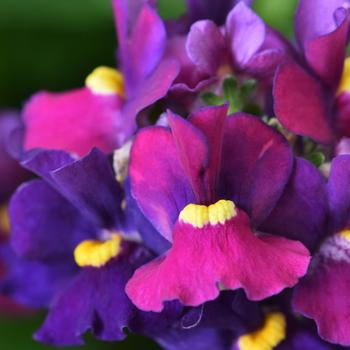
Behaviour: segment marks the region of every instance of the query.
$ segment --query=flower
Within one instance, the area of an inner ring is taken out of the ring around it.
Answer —
[[[274,109],[277,117],[284,127],[296,134],[309,137],[318,142],[325,144],[333,144],[339,137],[350,136],[347,113],[348,107],[348,89],[344,80],[348,74],[346,52],[350,19],[348,11],[350,2],[346,0],[335,1],[319,0],[315,1],[300,0],[295,18],[295,27],[298,44],[302,53],[297,62],[289,62],[282,65],[276,73],[273,90],[274,100]]]
[[[219,296],[219,289],[244,289],[249,299],[260,300],[277,293],[287,287],[291,287],[305,274],[309,261],[309,253],[302,243],[273,235],[262,234],[260,228],[265,225],[278,230],[280,223],[275,226],[267,218],[274,209],[279,210],[286,226],[289,208],[300,217],[298,223],[307,222],[310,209],[317,214],[312,232],[317,236],[322,231],[324,207],[321,177],[315,168],[300,160],[292,182],[288,184],[293,166],[293,159],[286,140],[278,133],[254,117],[242,114],[226,117],[227,106],[204,109],[193,114],[187,121],[169,112],[168,117],[171,130],[157,126],[141,130],[136,137],[131,153],[130,168],[131,191],[142,211],[162,235],[172,242],[172,246],[167,253],[138,269],[126,286],[126,292],[134,303],[142,310],[161,311],[163,301],[177,299],[186,305],[196,306]],[[303,186],[298,182],[310,184],[319,194],[317,202],[308,201],[300,206],[307,208],[306,213],[298,212],[299,198],[293,199],[293,187],[298,192]],[[295,239],[310,241],[310,237],[303,237],[302,228],[298,235],[298,231],[274,232],[280,235],[290,235]],[[290,191],[283,199],[285,189]],[[276,206],[281,199],[280,207]]]
[[[349,200],[350,196],[349,190],[350,176],[350,156],[345,155],[337,157],[333,160],[327,188],[329,201],[330,215],[330,235],[323,242],[318,252],[314,257],[309,272],[296,288],[294,295],[293,306],[296,311],[316,321],[320,336],[330,342],[346,346],[350,345],[349,320],[348,314],[349,304],[348,296],[350,287],[349,232],[348,228],[350,220],[349,211],[350,204]]]
[[[178,65],[174,60],[162,59],[166,43],[166,35],[164,25],[154,8],[146,2],[141,4],[136,0],[131,1],[119,0],[113,2],[119,46],[118,54],[120,62],[121,71],[107,67],[100,67],[93,71],[87,78],[85,87],[62,93],[38,92],[27,103],[22,114],[26,129],[24,140],[24,149],[28,150],[39,147],[44,148],[65,150],[82,156],[88,153],[95,146],[108,153],[121,146],[132,136],[136,129],[136,116],[141,111],[166,95],[168,90],[178,73]]]

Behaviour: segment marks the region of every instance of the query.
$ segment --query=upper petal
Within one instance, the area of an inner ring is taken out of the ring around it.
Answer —
[[[226,28],[229,39],[234,62],[237,64],[239,68],[243,68],[264,43],[265,35],[265,30],[266,30],[264,22],[247,6],[243,2],[239,2],[229,14],[226,21]]]
[[[274,108],[276,115],[283,126],[294,133],[304,136],[308,136],[318,142],[325,143],[332,143],[334,136],[334,132],[329,120],[328,113],[327,99],[323,92],[319,82],[303,69],[295,63],[287,63],[279,67],[276,73],[273,89],[274,103]]]
[[[190,184],[183,171],[175,144],[170,130],[160,127],[153,127],[141,130],[136,137],[131,151],[130,166],[131,191],[141,209],[146,216],[163,236],[171,241],[172,239],[172,228],[177,218],[180,211],[187,203],[196,201]]]
[[[300,241],[312,250],[318,245],[321,240],[327,233],[327,229],[326,220],[328,212],[328,207],[326,189],[326,183],[319,170],[305,160],[297,158],[294,163],[294,169],[287,185],[281,197],[276,206],[269,216],[259,228],[264,231]]]
[[[261,223],[269,214],[276,204],[283,192],[292,170],[293,158],[288,144],[281,134],[269,127],[257,118],[242,114],[237,114],[228,118],[223,144],[221,173],[219,179],[221,198],[231,198],[241,208],[245,210],[250,216],[254,225]]]
[[[195,66],[201,71],[211,75],[215,74],[221,63],[225,53],[225,41],[220,29],[215,24],[215,23],[209,20],[202,20],[193,24],[187,37],[186,46],[186,50],[189,57]]]
[[[332,162],[332,164],[327,188],[329,201],[330,213],[334,231],[336,231],[341,229],[350,224],[350,155],[342,155],[335,158]]]

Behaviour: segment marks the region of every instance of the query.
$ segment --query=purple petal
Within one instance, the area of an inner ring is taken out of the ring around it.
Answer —
[[[222,146],[224,133],[224,129],[227,119],[228,105],[223,106],[204,108],[192,114],[189,118],[190,123],[192,124],[205,134],[210,150],[207,174],[208,178],[208,188],[212,191],[211,195],[212,199],[216,197],[216,193],[221,163],[222,153]]]
[[[284,127],[297,134],[310,137],[316,141],[322,143],[332,143],[334,135],[328,117],[326,98],[321,90],[320,83],[299,66],[293,63],[288,63],[281,66],[276,73],[273,90],[274,100],[274,109],[277,117]]]
[[[130,8],[130,4],[124,0],[113,2],[120,46],[119,47],[119,54],[126,84],[127,99],[135,97],[135,89],[157,66],[164,52],[165,46],[166,34],[164,25],[162,21],[155,10],[145,2],[141,8],[139,2],[137,4],[138,12]],[[131,12],[134,18],[133,23],[129,26],[125,24],[126,18],[130,15],[127,11]],[[131,4],[136,3],[133,0]]]
[[[291,336],[287,337],[286,341],[285,341],[275,349],[277,350],[330,350],[335,347],[323,341],[316,335],[311,334],[306,331],[300,331]]]
[[[184,330],[176,328],[170,329],[166,331],[154,338],[164,349],[169,350],[187,350],[191,349],[212,350],[212,349],[219,350],[228,350],[232,341],[232,335],[225,331],[220,330],[213,328],[197,328],[189,330]]]
[[[212,83],[215,77],[210,77],[206,74],[198,70],[197,68],[189,57],[186,48],[187,36],[176,36],[169,39],[167,44],[167,48],[166,52],[165,57],[175,60],[179,63],[180,69],[179,73],[174,82],[171,88],[171,91],[177,91],[175,92],[185,93],[185,97],[188,98],[189,93],[200,91]]]
[[[325,221],[328,210],[326,191],[326,184],[320,172],[306,160],[300,159],[295,160],[293,172],[282,196],[278,202],[275,208],[260,228],[264,231],[291,239],[300,241],[310,249],[313,250],[326,233],[326,223]]]
[[[137,230],[142,238],[143,244],[152,251],[160,255],[162,254],[170,248],[170,242],[161,235],[154,227],[151,223],[144,215],[137,204],[136,200],[132,197],[131,193],[130,184],[130,178],[127,178],[124,184],[125,194],[126,207],[125,211],[126,221],[125,230],[133,233],[133,231]]]
[[[300,0],[297,9],[295,19],[296,37],[301,48],[304,49],[306,43],[313,39],[326,35],[336,30],[338,26],[335,16],[335,13],[337,9],[344,6],[344,8],[349,7],[350,1],[348,0]]]
[[[11,240],[14,249],[19,256],[34,259],[54,259],[61,258],[73,262],[73,251],[77,244],[83,240],[94,236],[95,229],[90,222],[85,220],[71,204],[42,180],[34,180],[21,186],[12,198],[9,207],[9,213],[12,227]]]
[[[212,201],[212,189],[208,187],[208,180],[206,174],[209,164],[209,146],[206,138],[204,134],[190,123],[181,117],[173,114],[169,110],[168,115],[168,119],[174,141],[183,171],[191,184],[192,188],[197,200],[196,202],[203,203],[207,203]]]
[[[323,36],[314,39],[307,42],[305,46],[305,56],[309,64],[322,80],[335,91],[337,89],[341,76],[346,55],[346,48],[348,40],[349,27],[350,23],[350,17],[348,14],[346,18],[342,23],[335,31]]]
[[[221,198],[225,198],[232,199],[238,206],[246,211],[250,216],[254,224],[257,225],[263,221],[270,213],[281,196],[283,192],[292,170],[293,159],[288,143],[279,133],[262,122],[257,118],[242,114],[235,114],[228,118],[225,132],[222,155],[222,167],[219,181]]]
[[[30,307],[39,308],[48,307],[56,294],[60,290],[67,284],[77,271],[75,264],[64,259],[51,260],[49,264],[47,262],[23,259],[17,257],[9,247],[1,247],[1,256],[5,261],[6,275],[2,276],[0,283],[0,293],[8,296],[19,303]]]
[[[172,228],[178,217],[180,211],[187,204],[195,201],[194,195],[190,184],[186,178],[181,166],[177,151],[171,132],[163,127],[153,127],[141,130],[136,137],[132,148],[130,160],[130,169],[131,191],[139,206],[145,215],[162,235],[169,240],[172,241]]]
[[[28,174],[21,168],[17,161],[12,158],[8,152],[7,147],[7,141],[12,131],[20,125],[20,120],[15,113],[11,112],[0,112],[0,172],[1,176],[0,189],[0,202],[8,198],[8,197],[15,189],[21,182],[28,178]]]
[[[209,20],[202,20],[193,24],[188,35],[186,45],[186,49],[188,56],[198,69],[203,72],[211,75],[215,75],[217,70],[225,57],[225,46],[226,48],[224,37],[215,23]]]
[[[187,4],[189,16],[192,23],[198,20],[207,19],[213,20],[216,24],[220,25],[224,24],[226,17],[229,12],[238,1],[239,0],[219,0],[214,2],[210,1],[202,0],[187,0]],[[242,0],[248,5],[252,4],[252,0]]]
[[[52,177],[52,172],[60,168],[73,163],[75,160],[75,158],[67,152],[58,150],[51,150],[37,149],[30,151],[26,152],[22,155],[21,164],[22,166],[42,178],[47,182],[54,187],[56,186],[54,181]]]
[[[336,125],[337,131],[341,136],[345,136],[346,138],[350,138],[350,93],[348,92],[344,92],[337,96],[335,103],[336,103],[335,109],[336,111]]]
[[[124,328],[135,315],[136,310],[131,303],[124,291],[125,284],[135,267],[135,259],[138,265],[149,259],[149,254],[136,247],[125,247],[125,249],[132,249],[131,254],[126,252],[125,255],[111,261],[106,266],[99,268],[85,267],[61,294],[51,309],[47,318],[40,330],[36,333],[35,338],[42,342],[58,346],[77,345],[85,344],[82,337],[86,331],[91,330],[95,337],[105,341],[121,340],[125,338]],[[129,262],[134,259],[134,263]]]
[[[346,346],[350,346],[350,326],[349,315],[350,301],[349,297],[350,285],[349,241],[339,236],[334,236],[324,243],[322,247],[319,255],[315,257],[309,273],[300,283],[295,290],[293,302],[294,309],[305,316],[313,319],[316,321],[319,333],[322,338],[330,342]]]
[[[123,197],[122,189],[116,180],[110,163],[107,157],[97,149],[93,149],[88,155],[81,159],[64,167],[57,169],[51,173],[54,182],[60,193],[79,209],[80,212],[96,223],[100,227],[105,228],[116,229],[121,228],[122,218],[121,202]]]
[[[121,117],[117,122],[118,135],[120,135],[118,142],[122,144],[129,139],[131,135],[135,132],[137,127],[136,122],[136,117],[138,113],[158,100],[165,97],[179,72],[179,66],[176,61],[165,59],[160,63],[156,69],[137,86],[133,86],[134,96],[127,100],[122,109]]]
[[[228,16],[226,23],[226,27],[229,39],[234,62],[238,65],[239,68],[243,68],[260,48],[263,45],[265,37],[265,31],[266,31],[264,22],[248,7],[243,2],[239,2]]]
[[[342,155],[337,157],[332,161],[332,165],[329,177],[328,186],[328,192],[330,212],[334,230],[337,231],[344,228],[345,226],[350,224],[350,155]]]

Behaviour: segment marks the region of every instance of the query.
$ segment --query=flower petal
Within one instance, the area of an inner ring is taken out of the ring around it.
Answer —
[[[202,20],[193,24],[187,37],[186,46],[186,50],[189,57],[196,67],[203,72],[211,75],[215,75],[217,70],[225,57],[225,40],[220,30],[215,23],[209,20]]]
[[[325,98],[321,89],[320,83],[299,66],[294,63],[288,63],[281,66],[276,73],[273,90],[274,100],[274,108],[276,115],[283,126],[294,133],[304,136],[310,137],[316,141],[322,143],[332,143],[334,136],[334,132],[330,125]]]
[[[228,118],[227,124],[225,128],[225,133],[222,154],[222,167],[219,179],[220,191],[220,198],[232,199],[238,206],[246,211],[250,216],[254,225],[261,223],[269,214],[282,194],[292,170],[293,158],[287,141],[277,132],[256,118],[244,114],[238,113]]]
[[[41,92],[33,96],[25,106],[23,112],[23,119],[26,126],[24,145],[25,150],[42,147],[43,148],[65,150],[82,156],[89,152],[93,147],[97,147],[107,153],[113,151],[118,145],[116,136],[117,132],[116,127],[116,122],[119,117],[118,112],[121,107],[121,100],[119,96],[114,94],[106,95],[95,94],[88,87],[75,90],[63,93],[55,93]]]
[[[138,269],[128,283],[125,289],[128,295],[138,308],[143,310],[162,311],[164,301],[178,299],[185,305],[195,306],[216,298],[219,294],[219,286],[226,289],[234,289],[243,288],[250,300],[260,300],[278,293],[285,288],[295,285],[300,277],[306,273],[310,258],[307,250],[301,243],[283,238],[268,236],[257,237],[251,232],[249,220],[244,211],[223,224],[207,225],[202,228],[195,228],[179,219],[174,229],[174,237],[173,246],[166,255],[154,260]]]
[[[34,180],[21,186],[12,198],[9,207],[9,213],[12,227],[11,240],[13,246],[16,252],[19,256],[38,260],[63,258],[73,262],[73,251],[76,245],[83,240],[94,237],[96,228],[89,221],[84,219],[76,209],[69,202],[42,180]]]
[[[129,300],[124,291],[124,285],[132,273],[134,265],[130,263],[129,259],[138,260],[138,264],[146,261],[149,256],[137,248],[132,254],[133,258],[128,254],[110,262],[102,268],[84,268],[61,294],[56,301],[51,309],[47,318],[40,330],[36,333],[35,338],[42,342],[58,346],[77,345],[85,344],[82,337],[87,330],[91,330],[94,336],[102,340],[109,341],[121,340],[125,338],[124,327],[127,327],[129,322],[135,315],[136,310]]]
[[[316,247],[327,232],[325,222],[328,210],[326,190],[326,184],[320,172],[315,167],[305,160],[301,159],[296,159],[294,166],[293,172],[282,196],[274,209],[264,223],[259,228],[266,232],[292,239],[301,241],[307,248],[312,250]]]
[[[333,229],[335,232],[345,227],[350,224],[350,155],[342,155],[335,158],[332,162],[332,164],[328,184],[328,192],[330,212],[331,217],[333,225]]]
[[[304,278],[296,288],[294,293],[293,306],[296,311],[301,313],[305,316],[314,319],[317,324],[319,333],[321,337],[330,342],[346,346],[350,346],[350,324],[349,315],[350,301],[349,297],[350,287],[350,245],[348,240],[337,235],[331,238],[322,245],[320,254],[314,258],[309,274]]]
[[[132,148],[129,167],[131,182],[131,192],[144,214],[164,237],[171,241],[172,239],[172,228],[178,217],[180,211],[187,203],[195,201],[194,195],[191,186],[182,170],[176,147],[171,132],[163,127],[153,127],[141,130],[136,137]]]
[[[241,1],[234,8],[229,14],[226,21],[226,28],[230,42],[231,50],[235,64],[240,68],[243,68],[260,48],[263,45],[265,37],[265,25],[261,18],[254,13],[250,8]]]

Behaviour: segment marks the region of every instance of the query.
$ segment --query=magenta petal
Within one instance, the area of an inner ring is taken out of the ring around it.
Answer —
[[[34,95],[26,105],[23,112],[23,117],[26,127],[24,146],[26,150],[40,147],[50,149],[59,149],[74,153],[82,156],[89,152],[93,147],[97,147],[106,153],[111,151],[117,147],[116,124],[119,114],[121,103],[121,99],[116,95],[99,95],[92,93],[87,87],[63,93],[54,93],[42,92]]]
[[[229,14],[226,22],[226,26],[233,56],[235,63],[241,68],[247,64],[252,57],[260,48],[263,45],[265,37],[265,23],[243,2],[239,2]]]
[[[344,245],[350,244],[338,236],[336,244],[333,237],[328,243],[328,248],[329,254],[333,254],[333,257],[319,256],[314,261],[310,272],[305,279],[302,280],[295,290],[293,302],[294,309],[307,317],[314,319],[317,324],[319,333],[321,337],[328,341],[346,346],[350,346],[350,320],[349,316],[350,304],[350,271],[349,248],[348,246],[344,252]],[[344,241],[341,244],[340,240]]]
[[[212,198],[212,190],[208,185],[207,171],[209,160],[209,146],[205,136],[201,131],[197,129],[190,123],[181,117],[176,115],[169,111],[168,114],[168,119],[181,164],[182,168],[190,182],[197,199],[197,203],[208,203]]]
[[[224,132],[224,128],[226,124],[228,107],[227,105],[216,107],[212,107],[204,108],[192,114],[189,118],[190,123],[200,130],[205,134],[210,149],[208,169],[208,186],[213,191],[212,196],[214,198],[216,191],[218,182],[219,170],[221,165],[222,151],[222,147]]]
[[[283,191],[291,173],[293,164],[293,159],[290,148],[287,142],[280,134],[257,118],[239,113],[228,118],[223,144],[221,172],[219,180],[220,190],[220,197],[232,199],[238,206],[246,211],[250,216],[254,225],[258,225],[268,216],[280,197]]]
[[[131,192],[143,212],[161,234],[170,241],[172,240],[172,228],[179,214],[179,211],[187,204],[195,201],[194,195],[191,187],[182,169],[175,145],[170,131],[161,127],[153,127],[140,131],[136,137],[131,153],[130,164]]]
[[[284,127],[297,134],[310,137],[318,142],[325,143],[331,143],[333,139],[333,131],[330,126],[327,113],[326,103],[319,82],[317,81],[297,64],[291,63],[287,63],[280,67],[277,72],[275,78],[273,91],[274,99],[274,109],[277,117]]]
[[[299,0],[298,6],[295,17],[296,36],[300,47],[304,50],[304,45],[310,40],[330,33],[336,30],[337,24],[335,16],[335,12],[337,9],[350,3],[349,0]]]
[[[216,298],[219,294],[219,287],[227,289],[234,289],[243,288],[250,300],[260,300],[278,293],[285,288],[293,286],[306,272],[310,259],[308,251],[301,243],[273,236],[257,236],[252,233],[248,217],[242,212],[224,224],[207,225],[200,230],[179,220],[175,226],[173,245],[168,254],[145,265],[137,270],[126,286],[126,292],[135,305],[142,310],[162,311],[163,302],[168,300],[179,299],[184,305],[195,306]]]
[[[307,42],[305,49],[305,55],[308,62],[313,69],[324,82],[336,91],[342,73],[344,61],[346,54],[346,49],[349,30],[350,19],[348,15],[340,26],[334,31],[326,35],[314,39]]]
[[[209,20],[202,20],[193,24],[188,35],[186,45],[188,56],[199,70],[208,74],[215,74],[221,63],[224,54],[225,46],[225,40],[220,30],[215,23]]]
[[[179,72],[179,65],[173,60],[163,60],[158,66],[138,87],[134,87],[134,96],[126,101],[121,112],[122,116],[117,122],[117,136],[119,137],[118,142],[121,145],[134,133],[137,127],[136,122],[136,118],[137,114],[147,107],[151,105],[166,95],[172,84]]]

